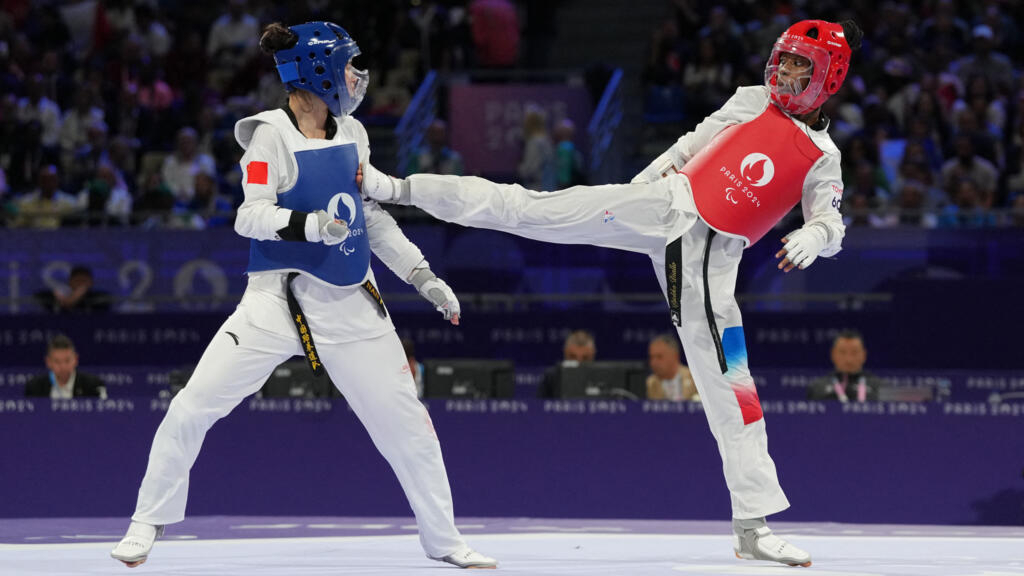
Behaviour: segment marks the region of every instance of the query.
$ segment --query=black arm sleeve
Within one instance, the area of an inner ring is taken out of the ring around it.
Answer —
[[[290,215],[289,222],[287,226],[276,231],[278,235],[283,241],[298,241],[303,242],[307,241],[305,234],[305,223],[309,213],[295,210],[293,210]]]

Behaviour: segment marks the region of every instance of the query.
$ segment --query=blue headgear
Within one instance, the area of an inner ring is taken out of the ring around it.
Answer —
[[[368,71],[352,69],[350,73],[355,77],[355,85],[350,91],[346,78],[345,70],[351,59],[360,54],[360,50],[349,34],[338,25],[326,22],[310,22],[290,27],[297,36],[297,42],[293,47],[277,51],[274,56],[281,79],[288,87],[306,90],[320,97],[327,105],[331,113],[336,116],[349,114],[356,109],[364,97],[368,81]]]

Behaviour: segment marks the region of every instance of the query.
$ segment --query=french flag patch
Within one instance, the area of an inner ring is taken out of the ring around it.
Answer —
[[[252,161],[246,166],[247,178],[246,182],[249,184],[258,184],[265,185],[268,181],[268,165],[266,162],[258,161]]]

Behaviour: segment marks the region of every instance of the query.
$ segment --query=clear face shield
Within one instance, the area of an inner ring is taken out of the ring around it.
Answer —
[[[339,104],[339,115],[349,115],[357,108],[364,98],[368,84],[369,74],[367,70],[360,70],[354,67],[352,60],[361,53],[357,49],[349,58],[344,50],[335,50],[332,55],[332,67],[335,71],[335,84],[338,88],[336,96]]]
[[[765,70],[765,83],[769,88],[775,101],[785,110],[791,114],[804,114],[812,111],[814,103],[823,89],[825,78],[829,69],[830,57],[827,51],[822,48],[800,41],[799,38],[783,37],[776,42]]]

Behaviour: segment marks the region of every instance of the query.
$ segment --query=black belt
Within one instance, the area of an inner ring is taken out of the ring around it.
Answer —
[[[677,327],[681,327],[682,255],[681,237],[667,245],[665,271],[667,296],[672,321]],[[720,336],[714,316],[714,312],[712,307],[708,276],[708,270],[711,244],[716,231],[709,228],[703,260],[703,272],[704,306],[709,328],[714,343],[722,374],[726,373],[728,368]]]
[[[728,368],[720,335],[715,321],[714,312],[712,307],[708,276],[708,271],[710,252],[713,237],[715,236],[715,231],[709,227],[703,261],[703,273],[704,305],[710,331],[715,345],[719,363],[722,373],[725,374]]]
[[[318,377],[323,375],[325,370],[316,348],[312,333],[301,308],[292,290],[292,282],[300,273],[292,272],[287,275],[286,290],[286,298],[293,322],[295,323],[300,341],[303,348],[305,358],[314,375]],[[368,278],[362,285],[363,289],[367,291],[377,304],[380,313],[384,318],[388,315],[380,293]]]

